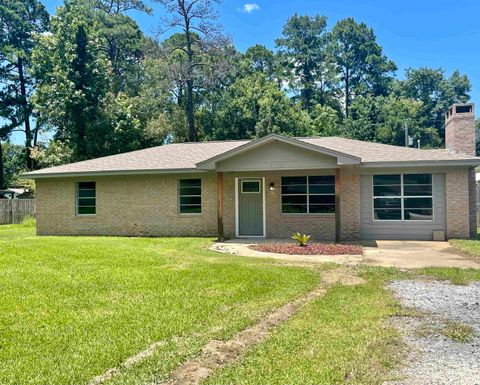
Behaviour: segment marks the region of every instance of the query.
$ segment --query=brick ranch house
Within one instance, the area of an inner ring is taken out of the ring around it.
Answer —
[[[453,105],[446,115],[446,149],[425,150],[365,142],[336,137],[288,138],[275,134],[253,140],[172,144],[35,171],[23,175],[36,181],[37,191],[37,233],[41,235],[184,236],[217,236],[221,239],[237,237],[258,237],[287,238],[296,231],[311,234],[315,240],[400,239],[464,238],[475,237],[476,231],[475,168],[480,162],[475,156],[474,108],[472,104]]]

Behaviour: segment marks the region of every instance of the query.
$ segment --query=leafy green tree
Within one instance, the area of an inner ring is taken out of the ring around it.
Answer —
[[[194,89],[194,113],[195,127],[197,139],[201,138],[208,132],[214,130],[216,111],[219,107],[219,102],[223,97],[223,93],[230,83],[234,81],[235,77],[232,73],[232,69],[238,64],[241,65],[241,55],[230,45],[221,46],[196,57]],[[186,45],[185,35],[176,33],[160,44],[160,54],[152,59],[158,64],[155,70],[158,81],[151,82],[145,87],[154,93],[167,95],[168,99],[175,102],[178,108],[183,109],[188,119],[188,82],[190,66],[186,52],[178,48]],[[192,33],[194,40],[193,49],[203,50],[200,46],[207,44],[199,35]],[[174,141],[182,140],[184,130],[175,131]],[[190,130],[183,140],[190,140]]]
[[[0,187],[1,188],[16,186],[18,181],[18,175],[26,170],[24,148],[22,145],[13,144],[8,141],[4,141],[6,142],[1,143],[0,150],[1,157],[0,161],[3,165],[2,172],[3,181]]]
[[[310,114],[312,121],[312,126],[310,134],[317,136],[339,136],[343,135],[343,131],[341,121],[341,116],[339,116],[339,112],[333,108],[329,106],[325,105],[316,104],[313,108]]]
[[[141,1],[121,0],[83,0],[87,6],[88,17],[93,20],[95,32],[99,39],[100,50],[104,53],[110,64],[113,78],[110,79],[111,87],[111,91],[115,94],[122,92],[126,92],[130,95],[135,95],[138,91],[138,87],[142,77],[142,60],[144,57],[150,41],[146,38],[136,22],[129,16],[124,13],[133,9],[145,12],[150,14],[152,10]]]
[[[308,134],[311,122],[309,116],[297,105],[291,102],[284,92],[279,89],[275,83],[267,79],[264,73],[255,73],[247,77],[238,79],[227,90],[223,102],[223,106],[219,113],[220,124],[217,131],[211,134],[211,139],[239,139],[261,137],[271,133],[278,133],[293,136],[299,136]]]
[[[152,10],[144,1],[140,0],[93,0],[94,5],[98,8],[109,14],[123,14],[129,11],[134,10],[151,14]]]
[[[351,106],[351,113],[349,117],[345,122],[345,134],[352,138],[360,140],[377,142],[388,144],[403,146],[405,145],[405,137],[404,126],[407,121],[409,130],[409,134],[415,141],[420,139],[422,147],[438,147],[441,143],[440,137],[434,128],[422,125],[421,116],[423,106],[421,102],[403,98],[398,98],[394,96],[360,96],[355,99]]]
[[[153,0],[163,5],[170,17],[165,21],[161,32],[173,30],[178,32],[181,36],[171,45],[171,51],[184,56],[180,68],[185,84],[185,97],[186,103],[185,108],[188,120],[188,141],[198,141],[198,134],[195,122],[195,114],[196,106],[195,95],[199,78],[203,77],[205,73],[215,74],[217,70],[213,64],[220,64],[215,59],[215,53],[231,43],[221,33],[221,27],[216,23],[217,15],[213,7],[214,2],[219,4],[220,0]],[[172,38],[171,43],[175,41]]]
[[[260,72],[265,74],[269,80],[278,80],[278,76],[279,66],[278,59],[274,53],[263,45],[258,44],[247,49],[244,56],[248,64],[248,74],[255,72]]]
[[[69,143],[65,141],[56,140],[52,140],[47,143],[39,143],[37,147],[33,150],[32,155],[36,162],[39,167],[42,168],[52,167],[70,163],[74,161],[74,156],[73,152],[72,147]]]
[[[397,68],[395,64],[384,55],[382,51],[382,47],[376,42],[376,37],[372,29],[363,23],[358,23],[352,18],[346,18],[336,23],[332,30],[331,37],[330,50],[336,64],[341,81],[341,85],[345,115],[348,119],[351,102],[357,97],[371,95],[375,96],[387,94],[394,72]]]
[[[36,106],[46,124],[55,129],[55,138],[70,143],[74,152],[74,159],[79,160],[91,158],[99,155],[99,149],[105,136],[105,117],[103,109],[107,91],[110,69],[107,62],[99,52],[99,41],[85,15],[87,14],[83,4],[75,1],[69,1],[62,7],[58,8],[56,17],[52,19],[51,28],[51,35],[43,36],[34,52],[35,74],[42,81],[35,96]]]
[[[328,104],[331,99],[332,87],[335,81],[335,69],[334,64],[327,52],[327,47],[329,35],[326,31],[327,20],[325,16],[300,16],[296,14],[287,20],[287,22],[283,29],[283,37],[276,40],[276,45],[279,49],[279,53],[284,67],[286,77],[292,90],[299,94],[299,99],[303,109],[310,112],[314,103]]]
[[[133,100],[123,93],[117,95],[109,94],[106,100],[105,106],[105,116],[110,125],[106,139],[106,154],[112,154],[137,150],[148,146],[144,142],[144,133],[142,129],[141,121],[134,108]]]
[[[1,129],[4,133],[0,140],[5,139],[5,130],[20,130],[25,133],[26,167],[31,170],[33,166],[30,152],[36,141],[38,126],[31,128],[32,106],[30,98],[33,91],[35,80],[31,75],[32,51],[35,45],[35,38],[48,30],[49,16],[44,6],[38,0],[10,0],[6,2],[0,2],[0,117],[7,121]]]
[[[463,103],[468,101],[470,97],[471,84],[467,76],[455,71],[448,79],[445,75],[445,71],[441,69],[420,68],[406,70],[406,79],[399,82],[397,89],[397,93],[404,97],[422,102],[421,120],[423,125],[436,128],[440,137],[443,142],[444,136],[444,114],[453,103]]]
[[[4,164],[3,146],[3,142],[8,140],[10,136],[14,126],[10,123],[6,122],[4,125],[0,126],[0,189],[4,188],[5,186],[5,172],[4,168],[5,162]],[[0,103],[0,108],[8,108],[2,103]],[[3,114],[2,114],[1,116],[7,116]]]
[[[167,49],[173,40],[175,40],[173,44],[177,44],[176,39],[182,39],[181,35],[176,34],[163,42],[159,50],[154,50],[148,54],[142,62],[143,73],[138,95],[130,98],[131,110],[139,120],[141,137],[140,141],[143,148],[154,145],[159,145],[169,142],[183,142],[188,140],[188,123],[185,108],[185,84],[182,74],[182,62],[185,58],[180,51]],[[198,110],[194,119],[199,122]],[[197,89],[197,102],[201,99]]]
[[[4,168],[3,149],[3,144],[1,139],[0,141],[0,189],[3,189],[4,187],[5,176],[4,175]]]

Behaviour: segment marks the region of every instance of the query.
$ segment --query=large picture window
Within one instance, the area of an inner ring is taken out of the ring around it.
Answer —
[[[77,185],[77,215],[96,215],[96,182],[79,182]]]
[[[432,174],[386,174],[386,175],[373,175],[373,215],[375,220],[402,220],[406,221],[421,220],[433,220],[433,203]]]
[[[202,192],[201,179],[180,179],[179,182],[179,210],[180,214],[200,214],[202,209]]]
[[[281,197],[282,213],[299,214],[312,214],[335,213],[335,176],[296,176],[294,177],[282,177]]]

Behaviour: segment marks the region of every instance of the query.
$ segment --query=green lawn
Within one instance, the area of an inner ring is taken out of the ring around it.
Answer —
[[[367,385],[380,384],[388,377],[388,373],[398,361],[397,351],[400,345],[398,333],[386,324],[385,320],[399,310],[395,302],[378,281],[369,280],[365,285],[349,286],[338,285],[329,290],[326,295],[307,306],[274,332],[270,339],[252,349],[243,360],[218,372],[205,382],[209,385],[252,385],[267,384],[271,385],[336,384],[363,384]]]
[[[451,244],[459,249],[464,252],[474,257],[480,258],[480,228],[478,228],[477,231],[477,240],[451,240],[450,243]]]
[[[109,385],[160,383],[177,366],[200,352],[203,346],[212,339],[226,339],[257,321],[269,311],[318,285],[325,270],[332,269],[331,264],[315,269],[279,265],[273,261],[224,255],[208,251],[209,239],[177,238],[152,239],[144,238],[36,237],[32,226],[0,226],[0,385],[88,384],[91,379],[145,349],[155,341],[164,341],[154,354],[108,381]],[[399,360],[399,337],[387,323],[389,316],[403,312],[384,284],[390,280],[426,275],[460,284],[480,280],[480,270],[442,269],[426,269],[410,272],[382,268],[360,267],[356,271],[366,282],[356,286],[335,285],[322,297],[309,304],[273,332],[270,337],[252,348],[243,359],[214,373],[205,383],[212,385],[235,384],[381,384]]]
[[[163,340],[165,344],[154,357],[152,365],[142,365],[144,378],[163,378],[180,362],[198,352],[210,339],[227,337],[250,324],[273,308],[308,290],[317,284],[319,276],[309,269],[281,266],[251,259],[223,255],[206,250],[209,239],[162,239],[71,237],[35,237],[33,227],[1,226],[0,232],[0,384],[9,384],[84,384],[107,369],[116,366],[129,357],[145,349],[153,342]]]
[[[261,384],[278,385],[292,385],[315,384],[329,385],[344,384],[368,385],[381,384],[391,378],[392,369],[402,362],[402,350],[404,346],[397,331],[388,324],[387,319],[394,315],[403,316],[405,312],[385,287],[388,281],[400,279],[414,279],[418,276],[450,281],[455,284],[467,284],[473,281],[480,281],[480,270],[468,269],[430,268],[406,272],[391,268],[369,267],[363,266],[358,268],[358,274],[366,280],[365,284],[354,286],[337,285],[330,289],[325,296],[308,305],[274,332],[271,337],[248,352],[244,359],[217,372],[206,381],[206,385],[257,385]]]

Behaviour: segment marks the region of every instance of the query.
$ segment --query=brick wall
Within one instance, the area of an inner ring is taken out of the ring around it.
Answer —
[[[446,172],[446,192],[447,226],[447,238],[469,238],[470,234],[470,211],[469,204],[470,200],[469,187],[469,169],[466,168],[462,169],[450,170]]]
[[[477,215],[476,196],[477,192],[476,191],[476,173],[475,168],[471,168],[468,173],[469,193],[469,213],[470,235],[470,239],[476,239],[477,235]]]
[[[216,199],[216,173],[201,174],[183,174],[159,176],[144,176],[104,177],[81,179],[67,178],[37,181],[37,231],[39,235],[108,235],[131,236],[217,236]],[[224,173],[224,233],[226,238],[233,238],[235,234],[235,178],[245,176],[265,176],[266,196],[266,230],[268,238],[289,238],[293,232],[309,233],[315,240],[335,240],[335,216],[331,214],[308,215],[288,214],[281,214],[281,175],[298,175],[302,173],[278,173]],[[341,218],[342,222],[341,233],[342,239],[358,239],[360,231],[359,207],[360,203],[360,189],[358,175],[347,171],[341,174],[342,192]],[[177,184],[179,178],[197,178],[202,177],[202,215],[179,215],[178,210],[178,197]],[[77,181],[97,181],[97,214],[93,216],[76,216],[76,185]],[[274,191],[269,191],[268,186],[273,182],[275,186]],[[318,175],[320,172],[311,171],[302,174]],[[334,174],[333,170],[326,174]]]
[[[276,187],[274,191],[266,191],[267,221],[267,236],[271,238],[290,238],[293,232],[297,232],[310,234],[313,240],[335,240],[335,216],[332,214],[304,215],[300,214],[281,214],[281,176],[266,176],[265,184],[268,186],[273,182]]]
[[[360,239],[360,228],[361,224],[360,217],[360,177],[358,173],[358,167],[346,167],[340,169],[340,182],[341,186],[340,203],[340,240],[356,240]]]
[[[83,179],[80,181],[97,181],[97,214],[93,216],[76,216],[76,184],[79,180],[75,179],[37,180],[37,234],[42,235],[109,235],[132,236],[215,236],[217,232],[216,203],[216,180],[214,174],[180,174],[182,175],[104,177]],[[202,196],[203,202],[201,215],[179,215],[178,210],[178,201],[177,182],[179,178],[197,178],[202,177]]]

